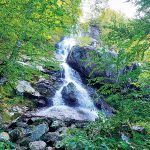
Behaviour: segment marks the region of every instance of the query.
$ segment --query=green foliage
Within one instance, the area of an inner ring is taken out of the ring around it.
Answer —
[[[0,150],[12,150],[10,149],[14,148],[14,144],[8,141],[4,141],[6,142],[0,142]]]
[[[4,76],[7,80],[6,84],[0,87],[0,98],[3,103],[0,105],[4,105],[11,99],[16,99],[15,90],[14,90],[18,80],[25,80],[29,81],[33,83],[37,81],[41,75],[43,78],[48,78],[48,76],[39,71],[35,66],[39,65],[51,70],[57,70],[59,67],[59,63],[55,60],[53,60],[53,56],[55,48],[54,46],[56,42],[58,42],[61,36],[68,35],[73,28],[76,24],[80,12],[79,8],[80,0],[64,0],[66,1],[58,0],[8,0],[1,0],[0,3],[0,65],[0,79]],[[25,59],[22,57],[27,57],[30,59]],[[25,63],[27,64],[20,64]]]
[[[91,44],[92,42],[92,38],[88,37],[89,36],[85,36],[83,37],[77,38],[77,41],[80,46],[86,46]]]
[[[81,145],[84,146],[80,149],[85,149],[86,146],[90,145],[92,146],[86,149],[91,149],[97,150],[101,149],[108,150],[117,149],[115,150],[122,149],[124,150],[129,149],[137,149],[141,150],[143,149],[148,150],[149,142],[150,138],[149,134],[150,134],[149,120],[150,106],[149,102],[144,102],[141,100],[133,100],[123,95],[117,95],[112,95],[106,100],[117,110],[117,114],[116,114],[111,118],[103,122],[100,119],[95,122],[89,124],[83,129],[78,129],[76,130],[72,129],[68,134],[66,138],[64,143],[65,143],[67,147],[72,148],[70,144],[71,144],[73,141],[75,146]],[[131,129],[132,125],[137,125],[141,126],[145,128],[145,132],[141,133],[138,132]],[[122,133],[129,137],[129,143],[127,143],[121,139],[121,135]],[[73,140],[76,139],[75,141]],[[83,142],[86,141],[85,143]]]
[[[68,1],[54,0],[48,0],[50,1],[44,0],[45,1],[35,0],[37,1],[31,0],[32,1],[27,0],[23,1],[19,0],[9,0],[11,1],[4,0],[0,1],[0,16],[1,20],[0,25],[0,66],[1,64],[0,75],[3,76],[7,76],[8,80],[14,79],[18,79],[18,75],[14,73],[19,71],[17,71],[18,66],[17,62],[19,58],[23,55],[27,55],[35,60],[37,60],[39,56],[53,57],[54,45],[59,39],[63,34],[63,36],[69,33],[72,27],[76,23],[79,12],[78,6],[81,0],[74,1],[66,0]],[[22,66],[20,69],[20,74],[22,71]],[[8,78],[14,74],[13,78]],[[12,69],[10,73],[11,67]]]
[[[100,85],[98,90],[99,94],[105,95],[106,100],[115,110],[114,116],[104,121],[100,119],[92,123],[87,124],[85,128],[76,130],[72,129],[68,134],[64,143],[67,147],[72,148],[70,144],[74,142],[73,144],[77,147],[82,144],[83,147],[79,149],[86,149],[86,146],[91,143],[92,149],[97,150],[101,149],[108,150],[130,150],[134,149],[139,150],[146,150],[150,149],[150,125],[149,127],[150,122],[149,115],[150,111],[149,94],[150,91],[149,86],[149,74],[150,76],[149,67],[149,50],[150,45],[149,38],[150,38],[149,25],[147,14],[143,18],[129,20],[121,15],[111,10],[105,10],[99,17],[94,20],[97,26],[99,26],[101,30],[101,39],[102,46],[99,50],[101,56],[97,56],[93,53],[91,53],[93,59],[89,64],[94,63],[96,67],[92,70],[100,70],[101,72],[109,70],[115,76],[109,78],[100,76],[91,80],[90,79],[90,84],[98,84]],[[143,132],[139,132],[132,129],[134,125],[140,126],[145,129]],[[139,63],[142,65],[136,69],[129,69],[133,63]],[[138,0],[137,5],[142,3],[141,8],[144,8],[145,0]],[[128,143],[121,138],[122,134],[123,135],[127,136],[129,139]],[[116,57],[112,56],[112,51],[113,49],[118,56]],[[129,70],[123,74],[121,73],[125,68]],[[110,64],[108,69],[106,64]],[[82,141],[87,141],[83,144]]]

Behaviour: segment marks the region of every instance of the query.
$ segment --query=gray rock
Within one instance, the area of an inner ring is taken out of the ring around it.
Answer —
[[[127,143],[129,144],[129,137],[127,136],[123,133],[121,133],[121,139]]]
[[[40,139],[42,136],[43,135],[47,132],[48,132],[49,129],[48,124],[44,123],[38,125],[36,126],[32,126],[34,127],[30,126],[30,130],[29,128],[27,129],[26,129],[28,134],[26,134],[26,136],[17,142],[22,146],[27,146],[29,142],[31,142],[35,141],[40,140]]]
[[[34,141],[39,140],[41,136],[47,132],[48,132],[49,129],[48,124],[44,123],[43,123],[39,125],[38,125],[33,128],[31,132],[30,141]]]
[[[131,127],[131,129],[140,133],[144,133],[145,132],[145,128],[140,126],[135,125]]]
[[[107,104],[103,98],[102,98],[98,100],[95,100],[94,102],[95,106],[100,110],[102,110],[105,114],[107,117],[111,117],[113,114],[114,110],[111,106]]]
[[[115,78],[116,74],[114,66],[112,66],[112,64],[107,61],[107,62],[105,61],[112,58],[117,57],[117,55],[111,52],[106,52],[105,56],[103,53],[98,52],[92,48],[90,47],[86,47],[74,46],[70,52],[67,58],[67,62],[71,67],[79,72],[82,77],[87,78],[104,77],[108,78],[107,81],[112,82],[111,80]],[[104,69],[99,70],[97,66],[100,64],[95,64],[95,62],[93,60],[93,54],[101,59],[102,59],[101,64],[105,67],[103,67]]]
[[[94,39],[99,39],[100,37],[100,28],[99,30],[98,26],[94,25],[91,25],[89,29],[89,36],[90,36]]]
[[[52,85],[54,84],[47,80],[43,80],[39,82],[36,84],[36,90],[42,95],[46,97],[53,97],[55,94],[56,90],[54,86]]]
[[[18,140],[23,138],[25,134],[26,134],[24,129],[19,127],[15,129],[10,131],[9,134],[12,141],[14,142]]]
[[[5,82],[6,84],[7,79],[4,77],[0,77],[0,86],[2,86]]]
[[[57,142],[62,140],[62,136],[58,133],[60,132],[48,132],[48,133],[42,136],[41,139],[47,143],[51,142],[53,144],[51,145],[55,145]]]
[[[68,85],[64,87],[61,93],[62,94],[62,98],[63,98],[66,105],[73,106],[78,106],[79,105],[77,96],[79,92],[76,87],[73,83],[69,83]]]
[[[21,94],[26,93],[28,93],[38,97],[40,96],[39,92],[38,92],[33,88],[29,82],[22,80],[24,81],[19,81],[17,86],[16,87],[17,92]]]
[[[10,139],[9,134],[7,132],[4,132],[0,133],[0,142],[1,140],[8,141]]]
[[[52,147],[47,147],[46,150],[54,150],[54,148]]]
[[[0,117],[0,129],[3,128],[3,120],[1,116]]]
[[[60,120],[57,120],[53,121],[53,122],[50,127],[54,129],[55,130],[56,130],[61,127],[64,127],[65,125],[66,124],[62,121]]]
[[[46,143],[43,141],[33,141],[35,142],[30,142],[29,145],[30,150],[45,150],[46,146]]]
[[[15,145],[15,149],[12,150],[28,150],[28,147],[17,145]]]

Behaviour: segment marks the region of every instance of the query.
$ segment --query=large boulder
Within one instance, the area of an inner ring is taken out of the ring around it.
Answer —
[[[115,79],[116,73],[114,67],[111,63],[108,63],[108,59],[109,59],[117,57],[118,56],[114,53],[110,52],[106,52],[105,55],[95,50],[91,47],[86,47],[74,46],[70,52],[67,58],[67,62],[71,67],[79,72],[82,77],[87,78],[104,77],[110,82],[109,78],[111,78],[111,81],[114,77]],[[102,59],[104,61],[98,62],[97,61],[97,65],[93,60],[93,55],[97,57]],[[99,63],[101,63],[103,67],[104,68],[98,69],[98,67]],[[104,60],[106,60],[107,58],[107,61]]]
[[[78,95],[78,91],[75,85],[71,82],[71,83],[68,84],[68,85],[64,87],[61,93],[62,94],[62,98],[63,98],[66,105],[73,106],[78,106],[79,105],[77,95]]]
[[[17,87],[16,85],[16,90],[19,95],[22,95],[27,98],[32,100],[36,105],[38,107],[44,107],[48,105],[48,99],[44,96],[39,93],[39,91],[38,91],[27,81],[21,80],[23,81],[19,81]]]
[[[36,83],[36,90],[39,91],[40,94],[46,97],[53,97],[55,94],[56,89],[55,88],[53,85],[54,84],[47,80],[42,80]]]
[[[51,77],[52,81],[51,80],[47,80],[43,79],[40,80],[36,83],[35,88],[41,95],[45,97],[52,98],[55,94],[56,92],[60,87],[63,83],[63,80],[56,75],[57,76],[53,76]]]

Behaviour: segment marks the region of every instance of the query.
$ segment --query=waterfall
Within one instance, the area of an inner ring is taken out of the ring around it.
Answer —
[[[57,91],[53,99],[53,104],[56,105],[64,105],[64,104],[61,93],[64,87],[68,85],[69,83],[73,83],[77,89],[78,90],[78,94],[77,96],[79,100],[79,103],[80,107],[92,109],[95,109],[95,107],[87,91],[83,86],[80,76],[78,75],[75,76],[75,70],[74,70],[66,63],[66,59],[68,55],[68,54],[71,49],[76,43],[74,39],[72,38],[65,38],[64,40],[59,43],[59,48],[56,55],[59,55],[62,61],[61,66],[64,69],[65,77],[63,86]]]
[[[61,111],[60,116],[62,115],[64,116],[66,115],[66,111],[67,109],[69,113],[70,111],[72,112],[67,115],[69,115],[72,113],[71,119],[75,117],[75,119],[79,117],[80,119],[78,120],[82,120],[82,118],[86,120],[95,120],[97,117],[97,110],[93,102],[91,97],[90,97],[88,92],[83,84],[79,74],[67,64],[66,60],[70,50],[72,49],[72,47],[76,45],[76,42],[74,38],[71,37],[65,38],[60,42],[58,43],[58,47],[56,53],[56,57],[59,62],[60,60],[60,67],[64,70],[64,74],[63,85],[56,91],[55,95],[52,99],[53,103],[53,106],[50,107],[39,111],[39,112],[36,113],[41,116],[47,116],[52,115],[50,114],[56,110],[57,116],[58,119],[59,117],[59,111]],[[62,93],[63,89],[69,85],[70,84],[72,84],[75,88],[77,90],[76,95],[75,95],[78,101],[78,105],[76,106],[69,106],[64,102],[65,100]],[[92,18],[93,16],[93,7],[97,2],[97,0],[94,0],[93,2],[89,0],[82,0],[81,5],[82,12],[82,16],[79,19],[80,22],[84,22],[86,18],[87,21],[87,16]],[[53,113],[54,115],[56,114],[54,113]],[[75,116],[76,114],[76,118]]]
[[[64,38],[59,44],[57,51],[56,56],[61,63],[60,65],[61,67],[64,71],[64,81],[62,86],[61,87],[56,93],[52,100],[53,102],[53,106],[50,107],[39,111],[37,114],[41,116],[47,116],[50,112],[51,111],[55,110],[56,108],[64,110],[66,109],[70,110],[70,108],[71,108],[73,112],[74,110],[78,111],[82,114],[87,114],[85,115],[89,116],[91,115],[94,119],[90,118],[93,120],[97,117],[97,110],[88,92],[84,86],[81,79],[79,74],[67,64],[66,60],[69,52],[76,43],[74,39],[72,38]],[[77,94],[76,96],[78,100],[79,106],[72,107],[66,105],[62,96],[62,90],[65,89],[63,88],[69,84],[70,83],[71,83],[75,86],[77,90]]]

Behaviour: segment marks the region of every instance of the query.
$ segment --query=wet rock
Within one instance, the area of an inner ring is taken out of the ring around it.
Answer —
[[[62,98],[63,98],[66,105],[73,106],[78,106],[79,105],[77,97],[78,93],[78,91],[76,87],[73,83],[69,83],[68,85],[64,87],[61,93],[62,94]]]
[[[111,63],[106,62],[105,60],[108,59],[115,57],[117,57],[118,56],[114,53],[110,52],[106,52],[106,55],[102,54],[103,53],[98,52],[92,48],[90,47],[86,47],[74,46],[70,52],[67,58],[67,63],[74,69],[78,71],[83,78],[92,78],[90,79],[97,77],[104,77],[108,78],[106,82],[112,82],[114,81],[110,81],[115,78],[116,74],[114,67]],[[102,59],[104,61],[101,61],[101,62],[105,69],[98,70],[97,66],[98,65],[94,63],[92,57],[94,55],[95,55]]]
[[[36,84],[36,89],[39,93],[45,97],[53,97],[55,95],[56,89],[53,85],[54,84],[47,80],[43,80],[41,81]]]
[[[61,38],[55,45],[56,50],[57,49],[61,49],[62,47],[61,43],[65,38],[66,37],[61,37]],[[58,51],[55,52],[58,53]]]
[[[35,114],[38,115],[51,118],[55,118],[59,120],[65,121],[69,121],[71,122],[76,120],[81,121],[95,121],[96,118],[98,118],[98,116],[96,112],[88,110],[89,109],[75,108],[74,108],[66,106],[53,106],[51,107],[46,109],[42,112]]]
[[[52,79],[56,80],[62,78],[64,78],[64,70],[63,69],[61,70],[50,70],[49,73],[51,75]]]
[[[4,141],[2,140],[6,141],[10,140],[9,134],[7,132],[3,132],[1,133],[0,134],[0,141]]]
[[[43,141],[33,141],[35,142],[30,142],[29,145],[30,150],[45,150],[46,146],[46,143]]]

